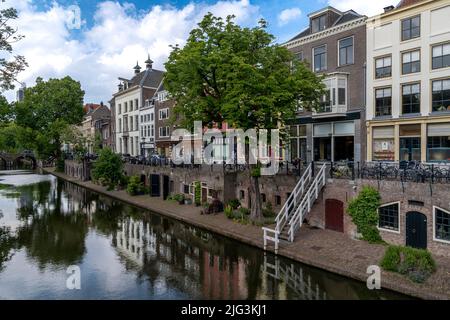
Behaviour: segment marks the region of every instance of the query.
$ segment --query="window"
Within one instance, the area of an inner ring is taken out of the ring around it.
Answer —
[[[303,52],[298,52],[294,54],[295,60],[300,61],[304,60],[303,59]]]
[[[379,117],[380,116],[389,116],[393,113],[391,113],[392,93],[392,89],[390,88],[384,88],[380,89],[376,89],[375,94],[376,103],[375,104],[375,116]]]
[[[169,113],[169,109],[167,108],[159,110],[159,120],[163,120],[168,118]]]
[[[170,133],[170,131],[168,126],[164,127],[160,127],[159,130],[159,136],[162,137],[169,137]]]
[[[131,115],[129,119],[130,125],[129,127],[130,131],[133,131],[133,118]]]
[[[161,102],[163,102],[167,100],[167,93],[166,91],[162,91],[158,93],[158,100]]]
[[[420,84],[411,84],[407,85],[403,85],[402,88],[402,113],[405,114],[416,113],[420,113]]]
[[[277,195],[275,197],[275,205],[280,206],[281,204],[281,196]]]
[[[185,194],[189,194],[190,192],[190,186],[186,184],[183,184],[183,193]]]
[[[353,64],[354,60],[353,47],[353,37],[349,37],[341,40],[339,40],[339,65],[341,66],[351,64]]]
[[[450,79],[443,80],[432,81],[432,112],[441,111],[450,111]]]
[[[122,132],[122,119],[119,119],[119,132]]]
[[[372,130],[373,144],[373,148],[372,161],[394,161],[395,155],[395,146],[394,139],[395,133],[394,126],[381,126],[379,127],[374,127]]]
[[[450,162],[450,123],[447,122],[445,123],[429,124],[427,127],[427,161],[432,162]]]
[[[126,101],[124,104],[124,113],[128,112],[128,105]]]
[[[432,47],[432,69],[436,69],[450,67],[450,43],[446,43],[448,44],[443,44],[435,46]]]
[[[439,240],[443,241],[450,242],[450,212],[447,211],[436,207],[434,207],[434,234],[435,240]]]
[[[135,99],[135,109],[138,110],[139,108],[139,100],[137,99]]]
[[[312,29],[312,33],[315,33],[323,30],[326,29],[326,20],[327,16],[325,15],[323,15],[312,20],[311,25]]]
[[[240,190],[239,194],[239,198],[240,200],[244,200],[245,198],[245,194],[244,190]]]
[[[375,69],[376,67],[375,73],[375,77],[376,79],[388,77],[391,77],[392,71],[392,60],[391,56],[386,56],[388,57],[379,58],[375,60]]]
[[[138,130],[139,126],[139,118],[137,114],[135,117],[135,130]]]
[[[122,112],[122,107],[120,103],[118,106],[118,114],[121,114]]]
[[[133,101],[131,101],[133,100],[129,101],[129,105],[130,111],[133,111]]]
[[[417,50],[415,51],[407,52],[402,54],[402,74],[407,74],[420,72],[420,52],[421,51]]]
[[[325,93],[322,98],[321,104],[321,108],[320,112],[330,112],[332,111],[330,89],[326,89],[325,92]]]
[[[151,125],[151,131],[149,132],[151,132],[150,136],[154,136],[154,125]]]
[[[345,105],[346,103],[346,88],[338,88],[338,104],[341,105]]]
[[[141,123],[144,122],[144,117],[145,116],[141,115]]]
[[[327,66],[326,55],[327,57],[327,50],[326,45],[324,45],[313,49],[313,57],[314,71],[317,72],[321,71],[326,70]]]
[[[420,37],[420,16],[416,16],[414,17],[402,20],[402,41],[403,41]]]
[[[378,211],[379,217],[379,228],[394,231],[399,231],[399,203],[393,203],[395,204],[390,204],[384,205],[379,207]]]
[[[266,201],[266,194],[262,193],[261,194],[261,199],[262,203],[265,203]]]

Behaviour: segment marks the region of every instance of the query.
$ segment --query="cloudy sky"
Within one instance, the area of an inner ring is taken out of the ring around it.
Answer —
[[[230,14],[235,14],[238,23],[245,26],[254,26],[261,17],[269,21],[269,31],[275,35],[278,42],[284,42],[307,26],[307,14],[330,4],[341,10],[352,9],[360,13],[370,16],[381,12],[383,7],[392,4],[396,5],[397,0],[283,0],[134,0],[107,1],[95,0],[7,0],[0,4],[1,8],[13,6],[19,11],[19,19],[13,23],[26,38],[15,45],[16,52],[25,56],[30,66],[20,75],[20,81],[32,86],[37,76],[47,79],[69,75],[80,82],[86,93],[85,102],[107,102],[117,87],[119,76],[131,78],[132,68],[138,60],[142,67],[149,52],[155,62],[154,67],[161,69],[169,54],[171,44],[183,44],[189,32],[201,19],[205,13],[210,12],[224,17]],[[14,100],[15,92],[5,92],[8,100]],[[82,19],[76,19],[78,10]]]

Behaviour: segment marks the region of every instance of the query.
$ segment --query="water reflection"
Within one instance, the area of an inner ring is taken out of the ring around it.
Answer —
[[[0,297],[13,298],[71,298],[178,299],[344,299],[401,298],[401,296],[385,291],[372,292],[366,289],[363,284],[270,255],[265,255],[261,251],[181,223],[136,208],[48,176],[28,175],[31,181],[36,178],[37,183],[11,186],[0,188],[0,206],[4,211],[0,221]],[[81,292],[65,290],[65,267],[75,264],[81,265],[83,279]],[[0,176],[3,181],[18,181],[10,176]],[[25,276],[16,270],[27,270]]]

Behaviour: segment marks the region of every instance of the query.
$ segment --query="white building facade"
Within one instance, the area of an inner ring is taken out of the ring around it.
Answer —
[[[448,20],[450,16],[450,0],[425,0],[423,1],[402,1],[396,8],[390,7],[383,14],[370,18],[367,23],[367,106],[366,110],[367,128],[367,160],[372,161],[403,161],[446,162],[450,161],[450,24]]]
[[[115,134],[116,152],[120,154],[128,154],[132,156],[147,155],[151,154],[154,147],[154,106],[152,107],[151,102],[157,89],[160,85],[163,79],[163,72],[152,68],[153,61],[149,57],[146,62],[146,69],[141,72],[141,67],[137,64],[134,68],[134,77],[130,80],[123,78],[119,78],[120,82],[118,88],[118,92],[114,94],[115,108],[115,122],[116,130]],[[153,147],[151,142],[153,136]]]

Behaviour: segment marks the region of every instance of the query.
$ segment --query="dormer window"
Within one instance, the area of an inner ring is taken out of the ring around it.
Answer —
[[[316,18],[312,19],[311,24],[312,29],[312,33],[320,32],[321,31],[325,29],[326,29],[326,15],[323,15]]]

